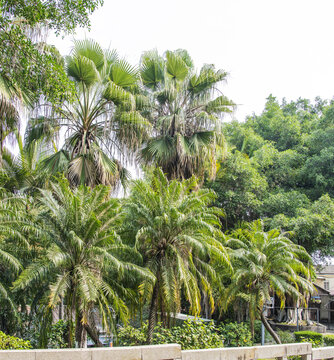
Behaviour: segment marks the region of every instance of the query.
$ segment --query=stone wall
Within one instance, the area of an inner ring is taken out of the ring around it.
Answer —
[[[232,348],[226,348],[195,350],[185,350],[181,351],[180,345],[176,344],[145,346],[102,348],[80,349],[44,350],[0,350],[0,360],[250,360],[279,358],[282,360],[287,359],[288,356],[301,355],[303,360],[315,360],[334,359],[334,347],[329,347],[313,349],[311,344],[301,343],[299,344],[290,344],[248,347]]]

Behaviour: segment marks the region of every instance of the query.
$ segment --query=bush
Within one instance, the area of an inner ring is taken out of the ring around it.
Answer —
[[[288,331],[278,330],[277,333],[279,337],[281,340],[282,344],[288,344],[293,343],[295,342],[295,338],[294,334]]]
[[[244,323],[239,323],[233,322],[235,323],[228,323],[219,327],[219,331],[225,340],[224,345],[228,347],[233,347],[252,346],[253,342],[252,341],[252,335],[248,324]]]
[[[117,341],[119,346],[136,346],[145,344],[146,340],[147,328],[147,323],[144,323],[143,327],[141,328],[136,328],[130,325],[124,326],[119,328],[117,334]]]
[[[47,335],[48,341],[48,348],[56,349],[59,348],[66,348],[68,345],[67,341],[68,335],[68,330],[69,326],[67,322],[62,320],[59,320],[59,321],[53,324],[52,325],[50,331]]]
[[[294,333],[296,342],[310,342],[314,347],[318,347],[323,345],[323,340],[324,342],[323,335],[321,334],[316,332],[310,331],[300,331]]]
[[[326,346],[334,346],[334,335],[324,335],[323,338],[324,342]]]
[[[174,327],[170,329],[170,334],[167,335],[166,339],[166,343],[176,343],[180,344],[182,349],[186,350],[191,349],[197,349],[218,348],[224,346],[224,338],[218,332],[215,326],[213,321],[209,323],[205,323],[201,321],[197,321],[187,320],[180,326]],[[160,334],[157,332],[157,336]],[[160,341],[157,343],[161,343]]]
[[[30,343],[30,341],[24,340],[23,339],[12,336],[7,335],[4,333],[0,331],[0,350],[22,350],[31,349],[32,347]]]
[[[183,350],[194,349],[199,349],[223,347],[224,343],[224,338],[218,331],[213,322],[207,323],[197,321],[187,320],[180,326],[176,326],[169,329],[163,328],[159,323],[155,328],[152,341],[153,344],[157,344],[176,343],[180,344]],[[133,327],[129,325],[119,329],[117,337],[120,346],[127,346],[142,345],[146,343],[147,329],[148,327],[146,322],[143,327],[139,329]]]

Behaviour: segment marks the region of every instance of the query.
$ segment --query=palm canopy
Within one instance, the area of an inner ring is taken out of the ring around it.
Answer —
[[[267,321],[264,315],[263,310],[265,304],[273,293],[277,295],[281,302],[281,306],[284,306],[286,297],[290,296],[296,299],[304,299],[306,294],[312,293],[314,289],[311,280],[313,274],[313,270],[311,258],[303,247],[294,243],[288,238],[288,234],[275,229],[265,232],[261,221],[257,220],[245,228],[239,229],[233,232],[230,239],[227,241],[227,245],[231,250],[231,260],[234,271],[232,276],[230,285],[228,286],[224,295],[225,307],[237,298],[241,298],[248,304],[250,317],[252,322],[257,318],[261,318],[268,330],[278,343],[280,340]]]
[[[121,163],[120,159],[126,159],[133,149],[139,146],[145,129],[148,124],[137,109],[136,98],[138,75],[137,70],[118,57],[116,51],[104,51],[94,40],[84,40],[75,42],[72,54],[66,58],[66,66],[67,74],[74,83],[76,91],[73,101],[64,103],[61,107],[57,108],[53,117],[33,119],[30,124],[31,131],[33,135],[28,137],[31,140],[47,136],[49,140],[54,140],[53,128],[58,131],[60,127],[66,129],[66,139],[63,148],[52,155],[45,161],[46,168],[53,173],[65,171],[72,185],[85,184],[91,186],[98,184],[116,185],[120,179],[124,180],[128,175]],[[45,121],[51,125],[51,131],[45,132]]]
[[[51,184],[52,190],[42,190],[39,213],[36,222],[43,251],[37,260],[27,267],[21,274],[14,284],[14,289],[24,289],[37,283],[41,286],[48,285],[48,304],[51,309],[63,299],[67,309],[67,317],[76,329],[76,340],[79,346],[84,346],[86,330],[95,342],[99,342],[92,319],[93,312],[98,309],[102,319],[103,326],[109,331],[114,322],[113,311],[121,320],[126,321],[128,316],[128,309],[120,294],[125,298],[130,296],[131,291],[123,287],[121,280],[123,275],[145,277],[148,272],[133,265],[119,259],[117,255],[121,250],[124,256],[130,250],[121,243],[115,231],[120,222],[120,208],[118,200],[110,199],[110,188],[100,185],[92,189],[81,186],[72,191],[64,179],[55,184]],[[69,346],[73,345],[70,331]]]
[[[211,176],[215,175],[215,154],[218,146],[224,145],[224,141],[220,127],[221,118],[224,113],[231,112],[234,103],[218,92],[218,85],[227,78],[227,73],[222,70],[216,70],[213,65],[204,65],[198,73],[196,73],[192,60],[186,50],[166,51],[164,58],[155,51],[145,52],[141,58],[140,73],[143,85],[151,107],[148,117],[153,127],[150,139],[144,143],[141,153],[141,159],[146,163],[153,163],[161,167],[169,178],[189,178],[194,174],[202,176],[205,170],[209,170]]]
[[[155,323],[158,308],[161,312],[162,320],[168,320],[169,315],[180,310],[181,302],[181,294],[183,294],[190,305],[190,313],[199,315],[201,308],[200,303],[202,291],[208,295],[212,311],[214,307],[214,302],[212,294],[212,283],[216,281],[215,272],[209,261],[212,257],[225,264],[229,264],[228,256],[223,245],[223,235],[220,230],[219,216],[222,216],[222,210],[209,206],[215,198],[215,194],[211,190],[198,189],[198,183],[194,177],[181,181],[169,181],[160,168],[154,171],[149,181],[137,180],[133,182],[131,194],[124,204],[125,220],[124,220],[130,239],[132,235],[135,240],[134,246],[143,257],[143,264],[155,275],[156,280],[152,290],[152,282],[143,283],[143,287],[148,291],[152,291],[149,320],[148,342],[150,341]]]

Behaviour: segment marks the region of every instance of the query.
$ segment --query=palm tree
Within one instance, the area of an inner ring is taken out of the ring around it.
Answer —
[[[38,259],[28,266],[14,283],[14,290],[27,289],[37,283],[41,286],[48,286],[48,310],[62,302],[66,305],[67,313],[67,318],[71,324],[70,329],[75,326],[75,339],[78,346],[82,348],[85,344],[87,332],[97,345],[101,345],[94,323],[94,312],[98,310],[102,319],[102,323],[106,330],[110,331],[114,325],[114,314],[126,322],[128,315],[128,309],[123,299],[118,294],[126,295],[129,291],[122,286],[121,280],[124,273],[128,276],[132,273],[136,276],[146,276],[147,272],[131,264],[120,260],[117,256],[120,250],[125,254],[130,250],[121,243],[115,231],[120,219],[120,207],[118,201],[110,198],[110,188],[101,185],[91,189],[84,186],[71,190],[67,181],[61,180],[55,184],[51,184],[51,190],[41,190],[42,195],[40,199],[41,207],[36,222],[36,226],[41,242],[40,246],[44,249]],[[73,347],[72,331],[69,331],[69,347]],[[109,276],[114,273],[114,277]]]
[[[1,186],[12,193],[31,194],[37,193],[39,188],[45,187],[49,177],[43,166],[43,160],[45,157],[42,144],[37,141],[31,142],[29,146],[24,146],[22,138],[16,130],[15,132],[19,153],[15,156],[5,147],[2,155],[3,161],[3,166],[1,171],[0,169],[0,186]]]
[[[280,339],[267,320],[265,314],[265,304],[269,300],[271,295],[275,294],[280,298],[282,308],[288,295],[295,299],[305,300],[305,295],[312,293],[314,288],[310,279],[313,275],[313,270],[311,258],[303,247],[295,244],[287,237],[288,233],[281,233],[275,229],[265,232],[261,221],[257,220],[245,228],[238,229],[232,233],[231,237],[227,242],[227,246],[232,249],[231,256],[231,260],[234,271],[232,276],[230,285],[227,288],[223,298],[225,308],[237,298],[243,299],[248,305],[251,322],[253,325],[255,319],[261,319],[265,327],[277,343],[281,343]]]
[[[229,260],[222,242],[223,235],[220,230],[219,216],[223,215],[222,211],[214,207],[207,207],[215,200],[215,195],[212,191],[198,188],[197,180],[193,177],[187,180],[179,181],[175,180],[169,181],[160,168],[154,170],[150,181],[138,180],[133,182],[131,194],[124,204],[125,222],[129,238],[135,239],[134,247],[143,256],[143,265],[155,275],[155,282],[146,281],[143,285],[143,289],[151,292],[151,298],[149,312],[149,321],[147,343],[151,342],[158,311],[160,311],[162,319],[166,325],[171,313],[180,312],[181,298],[183,294],[190,305],[190,312],[196,316],[200,313],[201,290],[207,294],[212,312],[214,307],[214,302],[212,294],[212,285],[215,280],[215,272],[210,263],[210,259],[213,257],[223,263],[229,264]]]
[[[140,156],[144,163],[153,163],[162,168],[169,178],[187,179],[194,174],[203,176],[205,170],[209,170],[211,176],[215,175],[215,154],[218,146],[224,146],[224,141],[220,126],[222,114],[230,112],[234,104],[219,92],[218,85],[226,79],[227,73],[221,70],[216,70],[213,65],[204,65],[198,74],[195,72],[192,60],[186,50],[178,50],[173,52],[168,50],[163,58],[155,51],[150,51],[143,54],[141,61],[140,71],[142,82],[151,106],[151,110],[148,117],[153,127],[151,137],[144,144]]]
[[[42,138],[46,138],[53,143],[55,151],[45,162],[45,167],[52,173],[65,172],[72,185],[84,184],[90,186],[101,184],[116,186],[119,180],[125,180],[129,175],[119,159],[127,159],[133,150],[140,145],[145,128],[148,124],[136,108],[140,108],[137,94],[138,90],[137,82],[139,77],[136,69],[129,65],[126,61],[119,59],[116,51],[104,51],[94,40],[85,40],[83,41],[75,41],[72,54],[66,58],[66,70],[75,87],[75,97],[55,110],[54,114],[48,117],[41,116],[31,121],[30,126],[31,135],[26,138],[31,141]],[[55,144],[56,135],[61,128],[65,129],[67,136],[63,148],[58,150]]]
[[[20,123],[20,118],[17,109],[11,100],[2,93],[0,87],[0,167],[2,167],[2,155],[3,155],[5,139],[13,136],[18,128]]]

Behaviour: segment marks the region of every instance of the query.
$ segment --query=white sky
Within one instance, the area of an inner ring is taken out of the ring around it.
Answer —
[[[194,60],[196,67],[200,68],[203,63],[211,63],[229,72],[228,82],[223,88],[224,93],[238,104],[238,109],[234,116],[240,121],[253,112],[260,113],[263,109],[266,97],[271,93],[279,98],[285,97],[291,101],[303,96],[312,99],[318,95],[324,98],[332,98],[334,94],[334,51],[333,47],[334,23],[334,0],[161,0],[105,0],[105,5],[91,16],[92,26],[90,31],[79,29],[74,37],[79,39],[86,37],[95,39],[105,48],[114,48],[132,64],[136,66],[143,51],[156,48],[161,52],[182,48],[187,49]],[[70,53],[72,36],[64,39],[51,36],[49,42],[54,43],[63,55]]]

